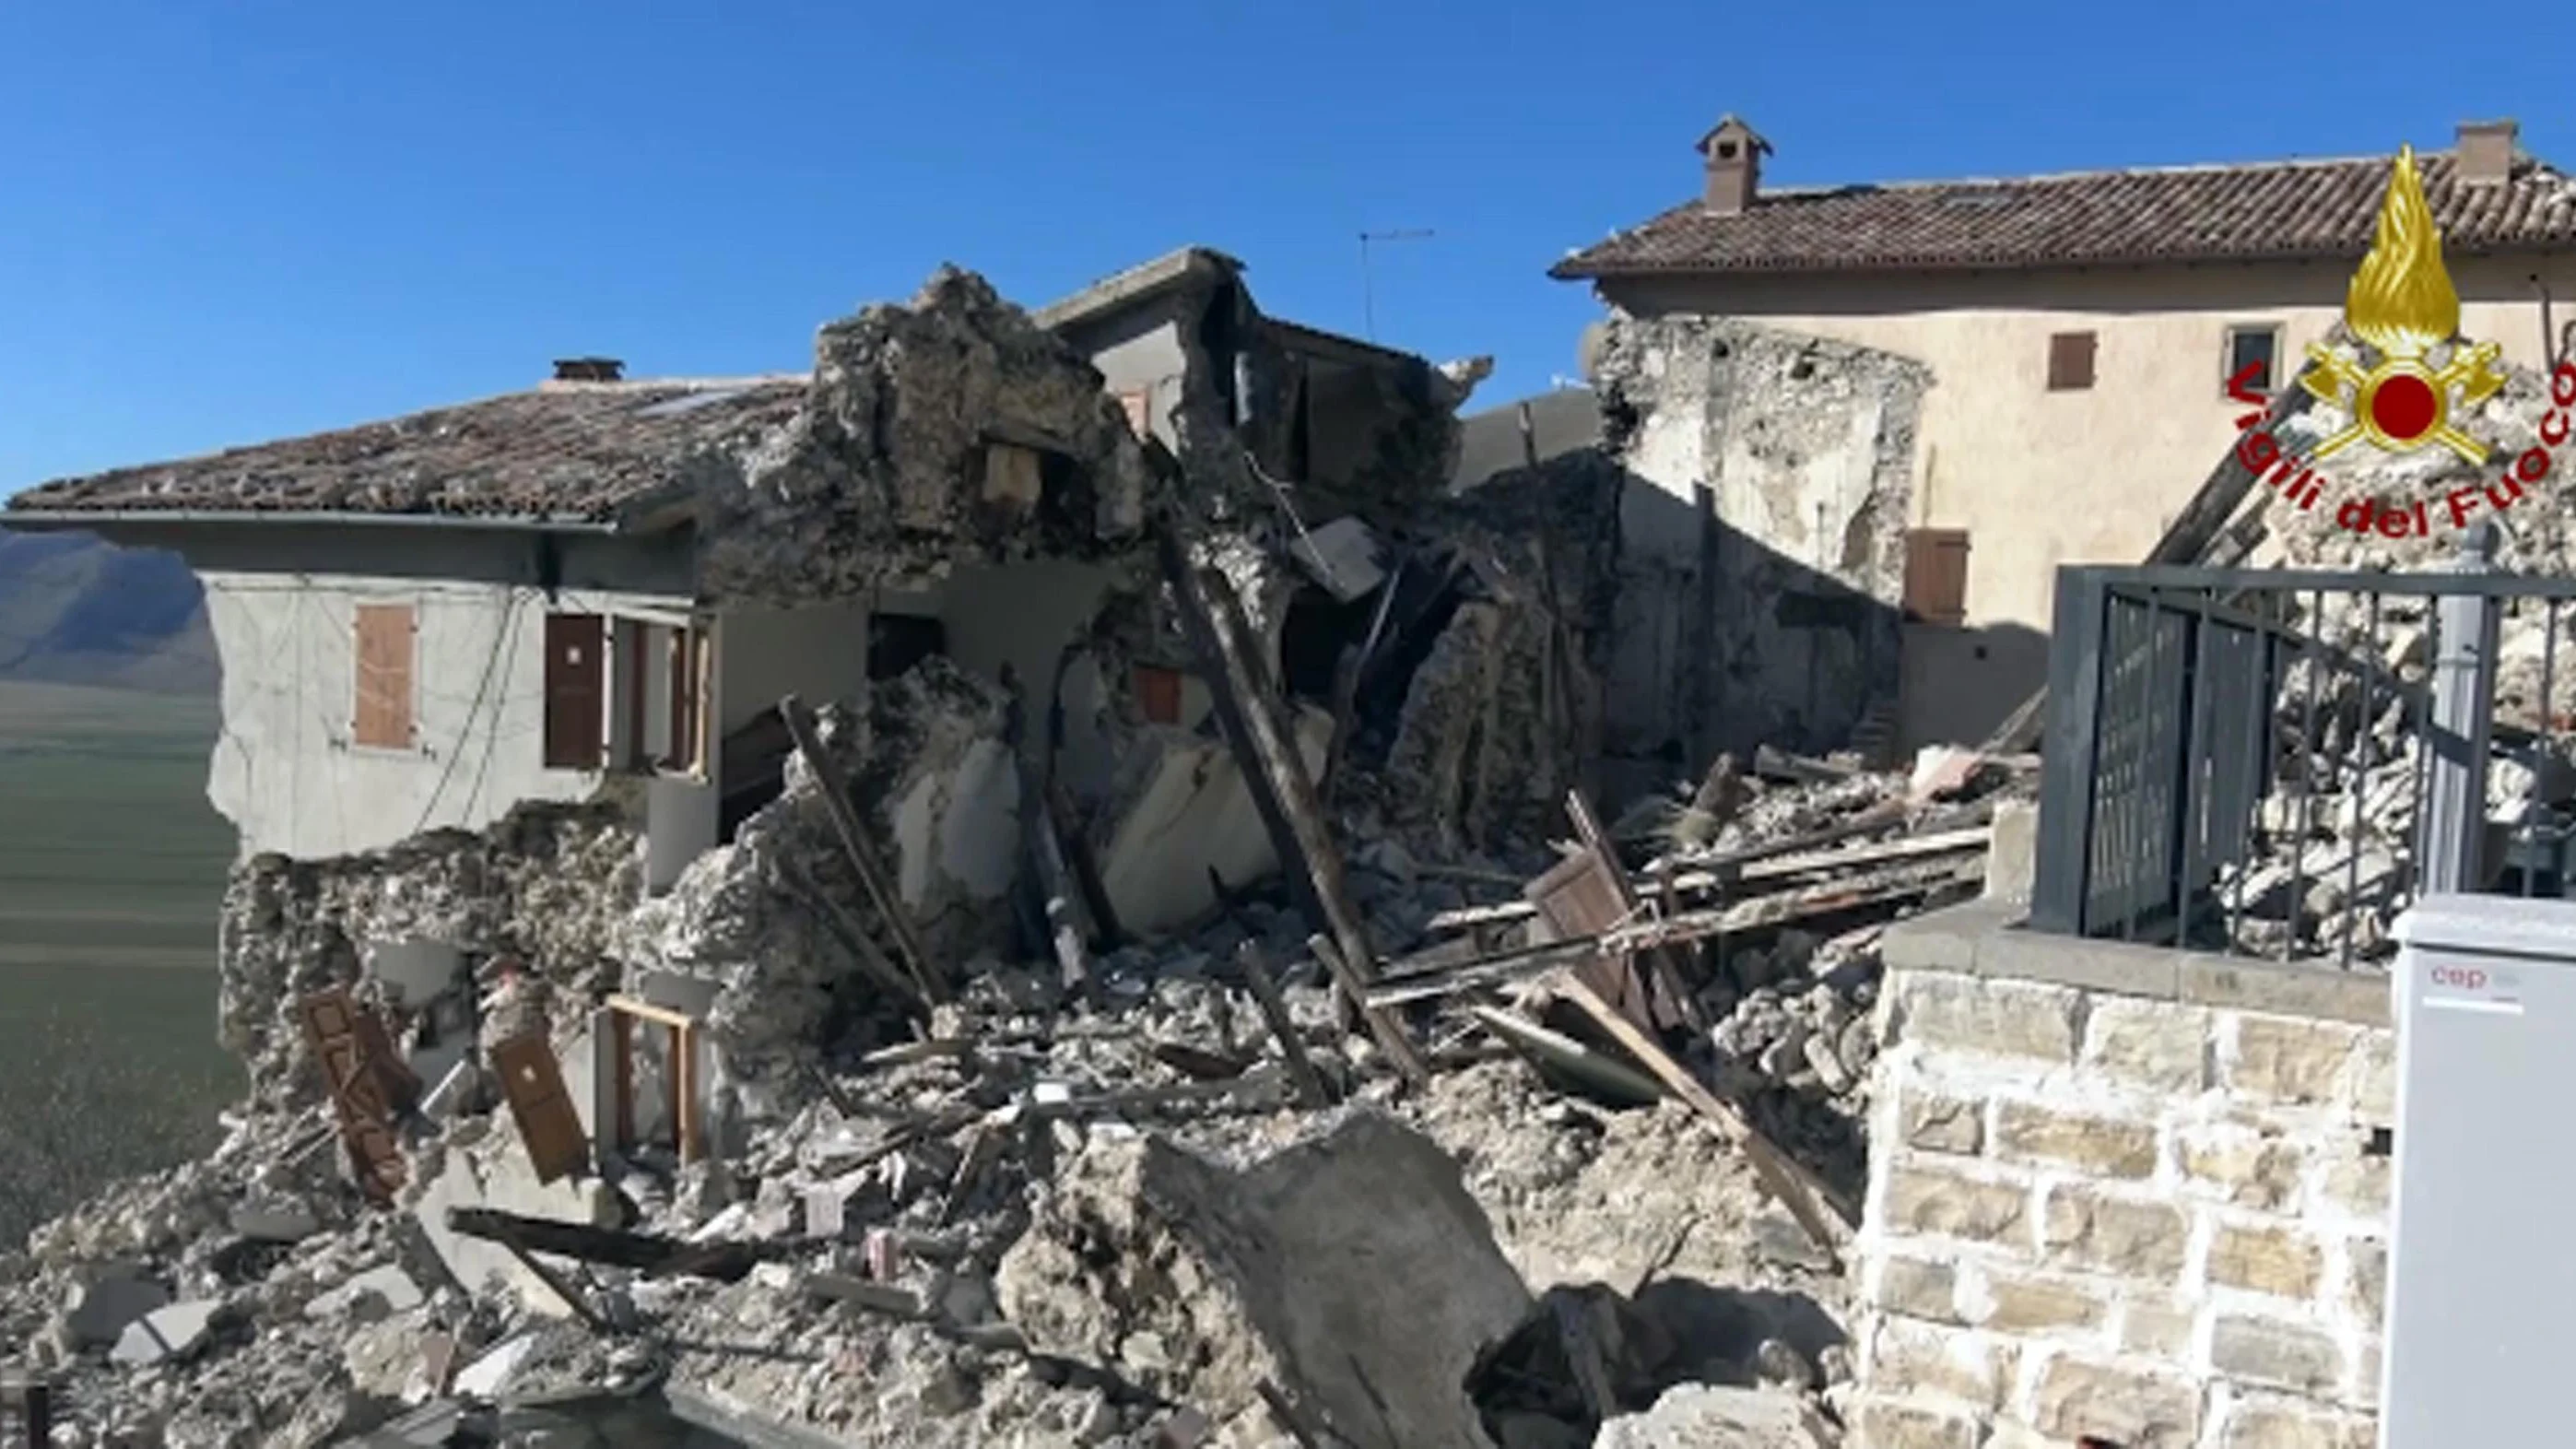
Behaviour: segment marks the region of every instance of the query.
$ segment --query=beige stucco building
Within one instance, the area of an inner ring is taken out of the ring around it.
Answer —
[[[2230,445],[2245,407],[2227,399],[2226,378],[2248,361],[2268,360],[2276,384],[2339,317],[2352,271],[2369,246],[2391,158],[2200,166],[1988,180],[1763,191],[1758,168],[1769,143],[1731,117],[1702,139],[1703,195],[1558,263],[1553,276],[1591,281],[1605,301],[1634,316],[1716,315],[1896,353],[1929,367],[1906,510],[1920,558],[1943,577],[1908,580],[1905,733],[1914,740],[1975,735],[2039,680],[2055,566],[2067,562],[2138,562]],[[2462,125],[2452,148],[2419,157],[2468,335],[2500,344],[2511,361],[2535,365],[2576,316],[2576,181],[2518,151],[2513,122]]]

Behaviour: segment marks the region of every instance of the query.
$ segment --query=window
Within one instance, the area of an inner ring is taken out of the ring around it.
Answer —
[[[1179,671],[1154,665],[1135,665],[1132,671],[1133,685],[1140,712],[1148,722],[1175,725],[1180,722],[1182,702],[1182,677]]]
[[[2276,389],[2281,331],[2276,324],[2240,324],[2227,328],[2224,372],[2220,381],[2222,396],[2230,389],[2238,375],[2251,365],[2258,369],[2245,385],[2247,390],[2268,393]]]
[[[2047,387],[2051,391],[2090,389],[2093,385],[2095,374],[2096,334],[2090,331],[2052,334],[2049,341]]]
[[[705,763],[710,651],[708,635],[702,628],[625,619],[616,622],[616,647],[619,658],[620,708],[605,751],[594,745],[591,768],[601,753],[612,756],[626,769],[696,775]],[[577,699],[568,704],[568,711],[578,716],[582,709]],[[572,725],[567,724],[566,747],[570,753]]]
[[[606,653],[605,619],[595,614],[559,614],[547,616],[544,627],[543,761],[547,768],[598,769],[605,751]]]
[[[1954,626],[1964,624],[1969,537],[1965,530],[1922,528],[1909,530],[1906,536],[1906,565],[1904,587],[1905,613],[1910,620]]]
[[[352,743],[363,747],[408,750],[415,744],[414,688],[415,612],[411,605],[361,604],[355,610],[355,656]]]

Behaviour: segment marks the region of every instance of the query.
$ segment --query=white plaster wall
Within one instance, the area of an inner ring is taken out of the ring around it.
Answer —
[[[1149,432],[1167,446],[1176,449],[1179,444],[1170,420],[1183,392],[1188,357],[1175,319],[1141,313],[1123,335],[1111,334],[1086,338],[1092,364],[1102,372],[1106,390],[1114,394],[1141,389],[1147,390]]]
[[[543,766],[544,617],[549,611],[685,610],[685,600],[567,590],[552,604],[538,588],[340,575],[286,575],[204,571],[208,614],[223,664],[223,725],[209,773],[208,798],[238,829],[244,854],[274,851],[309,859],[377,849],[433,827],[481,828],[522,800],[578,800],[598,787],[600,773]],[[355,689],[355,609],[360,603],[409,604],[416,608],[414,670],[417,743],[408,751],[359,747],[351,739]]]
[[[2118,268],[1988,275],[1930,274],[1821,278],[1776,276],[1612,285],[1604,291],[1631,311],[1723,314],[1902,354],[1932,368],[1916,452],[1913,524],[1969,531],[1968,621],[2047,628],[2055,565],[2073,562],[2136,563],[2232,444],[2242,407],[2223,396],[2225,335],[2232,324],[2280,323],[2285,376],[2339,318],[2354,262]],[[2450,258],[2467,336],[2498,343],[2513,362],[2537,366],[2543,352],[2532,274],[2540,273],[2557,299],[2560,323],[2576,316],[2576,257]],[[2087,329],[2098,334],[2094,387],[2053,393],[2045,387],[2049,335]],[[1640,448],[1652,476],[1690,478],[1699,460],[1684,422],[1653,429]]]
[[[726,607],[718,624],[717,666],[722,700],[719,739],[763,713],[773,711],[784,694],[798,693],[810,704],[852,696],[866,684],[869,609],[864,602],[847,601],[796,608]]]

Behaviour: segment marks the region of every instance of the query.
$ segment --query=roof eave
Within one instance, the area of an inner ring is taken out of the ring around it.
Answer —
[[[376,513],[322,510],[102,508],[7,508],[0,508],[0,528],[34,531],[94,529],[113,525],[184,526],[263,524],[274,526],[306,525],[437,528],[465,531],[603,535],[630,535],[657,531],[634,520],[555,516],[418,513]]]
[[[1551,267],[1547,275],[1556,280],[1607,280],[1701,276],[1851,275],[1909,272],[2022,272],[2079,268],[2314,261],[2359,261],[2368,248],[2340,246],[2192,253],[2123,253],[2038,259],[1961,258],[1875,258],[1844,262],[1797,259],[1778,263],[1713,262],[1605,263],[1568,260]],[[2569,240],[2445,243],[2445,255],[2473,257],[2576,252],[2576,237]]]

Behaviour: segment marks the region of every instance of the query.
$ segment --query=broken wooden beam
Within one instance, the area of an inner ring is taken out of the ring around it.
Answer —
[[[1806,1169],[1774,1145],[1735,1106],[1721,1101],[1646,1033],[1578,981],[1567,982],[1567,995],[1622,1047],[1685,1104],[1743,1152],[1757,1179],[1840,1270],[1840,1247],[1855,1223],[1831,1192]]]
[[[1370,1005],[1391,1007],[1526,978],[1560,967],[1572,967],[1601,955],[1761,928],[1922,894],[1964,878],[1961,863],[1938,858],[1928,862],[1904,862],[1858,879],[1843,879],[1653,921],[1641,922],[1600,934],[1524,947],[1461,963],[1437,947],[1391,964],[1387,975],[1367,994]]]
[[[1202,568],[1196,572],[1197,587],[1229,687],[1237,694],[1253,757],[1244,763],[1270,778],[1305,868],[1311,877],[1322,920],[1349,967],[1364,983],[1375,978],[1375,954],[1363,917],[1348,897],[1342,860],[1265,662],[1255,651],[1253,630],[1230,584],[1215,570]]]
[[[893,953],[918,985],[922,995],[934,1003],[947,1000],[947,982],[929,958],[905,909],[893,879],[876,856],[850,795],[847,779],[823,746],[815,716],[798,696],[791,694],[781,699],[777,707],[798,751],[814,775],[829,817],[859,878],[894,945]]]
[[[1291,1081],[1301,1104],[1318,1111],[1331,1105],[1332,1099],[1326,1084],[1307,1055],[1291,1015],[1257,943],[1247,939],[1238,949],[1237,962],[1264,1022],[1279,1046]]]
[[[785,884],[801,901],[822,915],[828,931],[850,951],[864,973],[906,1006],[917,1019],[926,1017],[930,1003],[917,982],[903,972],[849,909],[825,891],[793,856],[781,853],[773,857]]]
[[[553,1219],[532,1217],[483,1208],[449,1207],[444,1218],[449,1231],[529,1252],[542,1252],[581,1261],[631,1269],[649,1275],[684,1274],[727,1281],[740,1280],[759,1262],[795,1247],[733,1242],[701,1244]]]
[[[1297,834],[1290,823],[1276,785],[1252,737],[1244,700],[1238,692],[1228,655],[1217,636],[1212,615],[1179,540],[1167,529],[1156,536],[1157,558],[1211,699],[1211,706],[1247,791],[1273,845],[1292,897],[1312,921],[1327,919]]]
[[[1826,871],[1856,871],[1899,861],[1985,850],[1991,844],[1991,827],[1973,826],[1921,836],[1912,836],[1844,851],[1818,852],[1761,860],[1739,871],[1704,869],[1686,871],[1666,877],[1662,884],[1672,892],[1697,894],[1745,885],[1785,880]],[[1530,902],[1522,901],[1445,911],[1430,918],[1426,930],[1440,932],[1501,924],[1528,918],[1537,910]]]
[[[1354,1003],[1373,1038],[1408,1082],[1418,1087],[1430,1079],[1429,1066],[1395,1014],[1395,1009],[1371,1000],[1369,978],[1361,975],[1342,955],[1329,937],[1319,932],[1308,939],[1309,948],[1334,979],[1347,1001]]]
[[[1624,982],[1602,970],[1602,962],[1589,969],[1624,987],[1642,986],[1641,1010],[1631,1010],[1631,1017],[1650,1030],[1687,1026],[1702,1032],[1709,1027],[1672,954],[1659,946],[1642,952],[1643,971],[1623,965]],[[1651,914],[1638,896],[1612,841],[1588,798],[1579,787],[1567,792],[1566,810],[1580,840],[1597,861],[1620,906],[1621,918],[1635,921]]]

